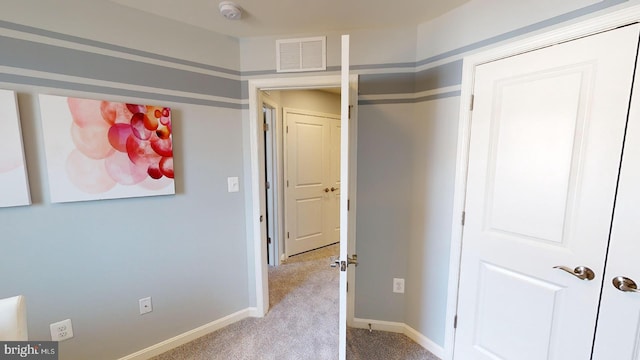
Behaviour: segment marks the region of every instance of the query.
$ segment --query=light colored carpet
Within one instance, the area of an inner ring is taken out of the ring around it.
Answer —
[[[339,271],[330,267],[331,256],[338,256],[338,245],[332,245],[327,247],[292,257],[285,263],[277,267],[271,267],[269,271],[270,309],[267,315],[262,319],[251,318],[245,319],[158,356],[151,360],[297,360],[303,359],[324,360],[333,360],[338,358],[338,293]],[[439,359],[404,335],[391,333],[358,329],[349,329],[347,355],[348,360],[437,360]]]

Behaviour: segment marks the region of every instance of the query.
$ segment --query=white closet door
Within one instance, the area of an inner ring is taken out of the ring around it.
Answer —
[[[614,286],[613,280],[618,277],[618,284],[626,282],[621,277],[634,281],[640,288],[640,93],[640,71],[636,76],[622,163],[619,186],[615,208],[601,304],[595,341],[593,360],[610,360],[614,359],[635,360],[640,359],[640,293],[629,289],[622,291]]]
[[[333,116],[289,109],[284,109],[288,131],[285,135],[286,147],[286,177],[287,185],[285,191],[286,211],[286,228],[285,249],[286,255],[290,256],[331,244],[339,241],[339,222],[340,210],[339,205],[340,167],[340,147],[336,150],[332,148],[340,141],[339,127],[337,135],[335,129],[341,122]]]
[[[638,39],[638,25],[633,25],[478,66],[475,75],[475,107],[472,115],[464,231],[461,263],[457,327],[454,355],[456,359],[557,360],[585,360],[590,358],[620,158]],[[583,265],[596,272],[593,280],[583,280],[555,266],[563,266],[570,270]]]

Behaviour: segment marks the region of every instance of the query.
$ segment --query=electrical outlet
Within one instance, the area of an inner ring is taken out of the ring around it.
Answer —
[[[139,306],[140,314],[142,315],[153,311],[151,299],[151,297],[147,297],[145,298],[139,299]]]
[[[50,324],[50,329],[52,341],[64,341],[74,337],[73,332],[71,319],[68,319],[55,323]]]
[[[402,278],[394,278],[393,281],[393,292],[396,293],[404,293],[405,285],[405,280]]]

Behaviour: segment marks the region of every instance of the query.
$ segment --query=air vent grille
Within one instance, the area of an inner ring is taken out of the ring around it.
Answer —
[[[316,37],[312,38],[306,38],[278,40],[276,42],[277,72],[293,72],[326,70],[326,37]]]

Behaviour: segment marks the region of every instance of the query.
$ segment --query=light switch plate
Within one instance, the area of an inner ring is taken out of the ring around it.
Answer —
[[[237,177],[228,177],[228,192],[239,192],[239,178]]]

